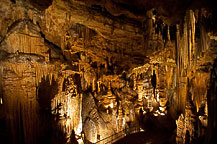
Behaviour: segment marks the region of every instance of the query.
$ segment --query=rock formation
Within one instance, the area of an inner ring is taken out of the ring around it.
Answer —
[[[179,2],[175,0],[173,8],[170,0],[152,2],[140,0],[133,1],[121,0],[114,1],[110,0],[67,0],[44,0],[1,0],[0,5],[0,108],[0,121],[5,127],[0,127],[6,136],[0,135],[5,143],[24,143],[28,144],[41,143],[72,143],[76,141],[80,143],[102,143],[106,141],[114,142],[126,135],[131,128],[140,128],[144,116],[152,114],[159,119],[170,116],[177,125],[176,138],[176,143],[192,143],[202,139],[204,143],[216,142],[214,138],[216,131],[216,68],[217,49],[216,24],[216,10],[211,2],[197,2],[193,0],[191,3],[186,0]],[[122,133],[123,135],[110,141],[108,137]]]

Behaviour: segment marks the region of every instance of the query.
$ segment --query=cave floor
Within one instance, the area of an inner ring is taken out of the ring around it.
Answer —
[[[143,132],[135,133],[127,136],[120,140],[114,143],[117,144],[131,144],[129,143],[138,144],[170,144],[175,143],[174,138],[174,131],[170,131],[161,129],[154,129],[150,130],[146,130]]]
[[[144,116],[143,115],[143,120],[141,124],[144,130],[143,132],[136,133],[128,135],[122,139],[121,139],[114,143],[117,144],[129,144],[133,143],[134,144],[171,144],[176,143],[175,140],[176,131],[175,126],[175,122],[172,118],[165,116],[154,117],[153,115],[149,114]]]

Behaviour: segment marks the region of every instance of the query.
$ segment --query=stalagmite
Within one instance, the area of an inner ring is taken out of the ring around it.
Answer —
[[[123,129],[123,115],[122,106],[122,102],[120,101],[118,109],[118,131],[122,131]]]

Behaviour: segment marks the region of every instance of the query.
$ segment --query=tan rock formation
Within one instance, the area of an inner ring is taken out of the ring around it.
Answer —
[[[45,143],[72,143],[76,141],[80,143],[95,143],[112,135],[116,135],[121,132],[125,135],[124,129],[137,126],[146,112],[155,116],[170,117],[177,119],[177,143],[192,142],[198,138],[204,136],[206,127],[211,135],[213,130],[216,115],[211,116],[210,106],[215,108],[215,79],[216,75],[215,64],[217,46],[215,25],[216,21],[215,14],[211,6],[207,5],[208,9],[203,8],[203,1],[196,5],[193,1],[188,10],[181,4],[186,4],[186,0],[181,3],[176,1],[173,8],[168,9],[163,2],[151,2],[139,0],[133,1],[119,0],[115,1],[111,0],[94,0],[88,1],[82,0],[47,0],[43,1],[2,0],[0,4],[0,112],[4,113],[0,118],[7,122],[8,135],[12,137],[10,143],[25,143],[30,144],[41,143],[46,133],[50,133]],[[154,71],[156,75],[156,84],[153,83]],[[171,1],[167,0],[165,4],[171,6]],[[207,118],[213,123],[207,123]],[[212,139],[207,136],[207,141]]]

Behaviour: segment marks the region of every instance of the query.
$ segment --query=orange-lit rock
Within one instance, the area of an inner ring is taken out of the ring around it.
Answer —
[[[176,136],[168,132],[167,143],[196,143],[201,139],[206,143],[211,143],[216,130],[216,59],[217,55],[216,30],[216,15],[214,6],[208,2],[189,2],[185,0],[181,2],[175,1],[170,9],[171,1],[167,0],[163,2],[154,1],[152,2],[139,0],[133,1],[120,0],[114,1],[108,0],[100,1],[96,0],[86,1],[75,0],[71,1],[57,0],[52,1],[48,0],[42,1],[1,0],[0,5],[0,113],[0,130],[3,129],[5,135],[0,134],[0,138],[5,140],[5,143],[24,143],[28,144],[41,143],[97,143],[114,142],[129,134],[143,130],[146,135],[151,130],[166,128],[175,131],[174,125],[176,121]],[[148,142],[147,138],[143,143]]]

